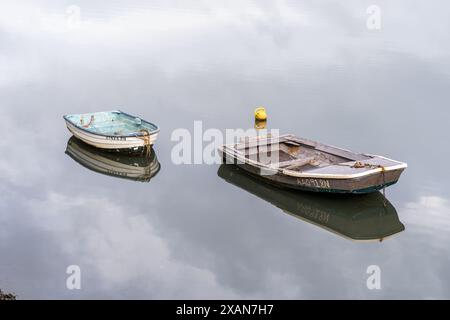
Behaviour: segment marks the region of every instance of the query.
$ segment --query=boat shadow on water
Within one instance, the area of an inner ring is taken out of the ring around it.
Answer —
[[[133,155],[121,153],[105,151],[94,147],[87,144],[73,136],[68,141],[65,153],[78,163],[86,168],[95,172],[114,177],[126,179],[135,181],[148,182],[159,172],[161,167],[155,152],[152,147],[147,152],[140,155]]]
[[[282,189],[266,183],[256,176],[247,173],[236,165],[222,164],[218,171],[218,175],[224,180],[272,204],[288,214],[351,240],[358,241],[381,241],[406,229],[399,219],[397,212],[393,205],[379,192],[363,195],[348,195],[318,194],[310,192],[293,191],[288,189]]]

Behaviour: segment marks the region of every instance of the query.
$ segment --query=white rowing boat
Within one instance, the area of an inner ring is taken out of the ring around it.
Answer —
[[[80,114],[65,115],[64,117],[68,130],[77,138],[90,145],[103,149],[114,151],[127,151],[136,152],[152,146],[156,141],[160,129],[157,125],[120,111],[103,112]]]

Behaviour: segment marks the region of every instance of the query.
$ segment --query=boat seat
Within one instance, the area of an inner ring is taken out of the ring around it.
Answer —
[[[286,161],[271,164],[270,167],[274,168],[278,168],[291,169],[301,167],[306,165],[311,164],[316,160],[315,157],[305,157],[307,158],[303,158]]]

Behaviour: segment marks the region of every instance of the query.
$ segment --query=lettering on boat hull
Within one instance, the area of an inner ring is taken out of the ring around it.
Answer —
[[[323,179],[312,179],[302,178],[298,178],[297,180],[297,184],[303,186],[315,188],[319,188],[330,189],[330,184],[329,180]]]
[[[112,136],[106,136],[106,140],[121,141],[126,141],[126,137]]]

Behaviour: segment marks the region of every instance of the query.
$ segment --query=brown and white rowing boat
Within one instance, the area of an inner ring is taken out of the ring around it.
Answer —
[[[223,161],[230,164],[236,164],[251,173],[258,175],[266,181],[279,186],[310,191],[337,193],[370,193],[384,188],[394,184],[398,181],[407,164],[381,156],[362,153],[358,153],[287,134],[275,137],[270,136],[247,138],[236,144],[225,145],[219,148]]]

